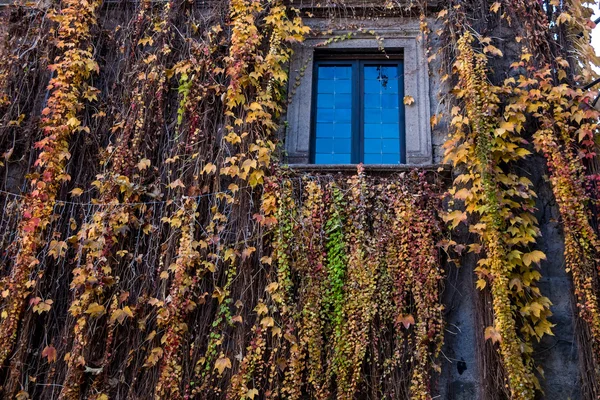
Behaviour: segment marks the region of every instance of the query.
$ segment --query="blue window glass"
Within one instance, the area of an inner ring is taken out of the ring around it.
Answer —
[[[403,65],[401,61],[392,61],[374,62],[356,60],[344,62],[328,61],[317,61],[315,70],[316,84],[313,124],[312,157],[315,164],[346,164],[350,163],[381,164],[397,164],[403,162],[404,154],[404,108],[402,100],[404,94]]]
[[[352,66],[323,65],[318,67],[317,76],[317,108],[315,142],[315,163],[322,164],[351,163],[352,141]]]
[[[364,124],[363,128],[364,152],[364,164],[398,164],[401,159],[400,135],[400,87],[401,73],[399,65],[371,65],[364,65],[364,93]]]

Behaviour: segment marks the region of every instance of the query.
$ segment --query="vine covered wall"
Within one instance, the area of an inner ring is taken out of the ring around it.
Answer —
[[[594,78],[595,56],[589,44],[592,22],[588,1],[408,2],[300,4],[278,0],[131,2],[114,3],[83,0],[66,0],[43,3],[19,3],[3,8],[0,35],[0,195],[3,217],[0,223],[0,379],[3,398],[211,398],[239,399],[278,398],[433,398],[443,384],[444,368],[457,368],[444,352],[444,337],[454,333],[443,300],[448,274],[460,268],[475,276],[474,286],[486,300],[479,305],[482,324],[478,324],[480,398],[532,399],[543,395],[545,380],[538,347],[560,327],[552,315],[554,297],[543,285],[548,256],[541,251],[542,231],[536,200],[539,194],[555,200],[564,248],[564,271],[569,277],[576,310],[581,398],[600,397],[600,338],[598,202],[598,112],[590,106],[595,94],[582,88]],[[449,134],[444,146],[445,162],[453,167],[453,181],[445,179],[447,169],[425,168],[387,174],[360,167],[348,175],[284,167],[285,109],[297,83],[288,81],[290,59],[306,37],[321,38],[320,48],[339,40],[352,40],[353,32],[373,35],[385,55],[385,37],[370,28],[387,17],[420,21],[420,43],[427,47],[431,77],[440,96],[432,110],[432,128]],[[528,165],[540,159],[552,194],[543,194]],[[311,30],[303,22],[312,18],[320,20]]]

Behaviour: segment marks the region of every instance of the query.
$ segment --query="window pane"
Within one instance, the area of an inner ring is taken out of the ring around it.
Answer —
[[[332,164],[333,162],[333,155],[331,154],[324,154],[316,153],[315,156],[315,163],[318,164]]]
[[[381,164],[383,163],[381,154],[371,154],[365,153],[364,156],[364,164]]]
[[[334,154],[333,156],[332,163],[335,164],[350,164],[351,162],[351,155],[349,154]]]
[[[400,162],[401,149],[400,144],[400,97],[399,77],[400,69],[397,65],[380,65],[373,64],[364,66],[363,76],[364,116],[364,164],[396,164]]]
[[[334,128],[336,125],[332,123],[319,123],[319,121],[316,125],[316,137],[319,138],[333,138],[334,136]]]
[[[351,138],[352,129],[350,124],[337,123],[332,125],[332,133],[333,137],[338,138]]]
[[[352,66],[319,65],[317,70],[316,127],[314,146],[315,164],[338,164],[351,162],[352,110]]]

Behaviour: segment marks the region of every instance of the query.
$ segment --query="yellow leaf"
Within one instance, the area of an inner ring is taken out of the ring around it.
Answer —
[[[454,194],[454,198],[458,199],[459,200],[464,200],[468,197],[470,193],[469,189],[465,188],[462,188]]]
[[[501,128],[509,132],[514,132],[515,127],[514,123],[505,121],[504,121],[500,123],[500,128]]]
[[[133,318],[133,314],[131,310],[128,306],[126,306],[122,309],[118,309],[113,312],[110,319],[110,322],[113,323],[117,320],[121,325],[127,317],[132,318]]]
[[[144,367],[148,368],[154,366],[163,355],[163,349],[160,347],[156,347],[152,349],[150,354],[146,360]]]
[[[523,254],[522,259],[523,263],[527,266],[530,266],[532,262],[538,264],[539,264],[541,260],[545,260],[546,259],[546,255],[542,252],[538,250],[531,251],[533,252]]]
[[[499,2],[494,2],[490,8],[490,11],[494,13],[497,13],[501,5],[501,3]]]
[[[251,174],[249,179],[248,182],[252,188],[256,187],[258,184],[262,184],[263,182],[264,171],[260,170],[254,170]]]
[[[202,171],[203,174],[208,174],[215,173],[216,169],[216,165],[215,165],[211,163],[207,163],[204,167]]]
[[[88,308],[85,312],[86,313],[93,317],[98,317],[102,316],[105,312],[105,307],[95,302],[90,304]]]
[[[255,396],[259,394],[258,390],[254,388],[253,389],[249,389],[247,393],[246,394],[247,397],[251,399],[254,399]]]
[[[483,48],[484,53],[488,53],[492,55],[502,57],[503,55],[503,54],[499,49],[494,46],[490,44],[491,45],[488,45]]]
[[[182,179],[178,179],[168,185],[169,188],[174,189],[178,187],[186,188],[185,187],[185,186],[181,180]]]
[[[491,339],[493,343],[499,342],[503,341],[502,340],[500,333],[492,326],[488,326],[485,330],[485,340]]]
[[[255,308],[255,312],[256,311],[258,315],[266,314],[268,311],[268,310],[267,306],[263,303],[259,303]]]
[[[476,285],[476,286],[479,290],[483,290],[486,286],[486,281],[483,279],[478,279]]]
[[[255,111],[262,111],[262,107],[259,103],[255,102],[254,102],[249,106],[250,110]]]
[[[555,336],[554,335],[551,329],[556,324],[551,324],[548,320],[544,319],[541,319],[536,325],[534,328],[537,335],[541,338],[544,334],[549,334],[547,335]]]
[[[266,291],[269,293],[273,293],[279,286],[280,285],[276,282],[274,282],[268,285],[267,286],[265,290]]]
[[[231,369],[232,365],[230,359],[222,356],[222,357],[216,360],[215,364],[215,368],[219,373],[219,375],[222,375],[225,369]]]
[[[459,210],[456,210],[449,213],[443,217],[443,218],[445,222],[450,223],[451,228],[456,228],[461,222],[466,221],[467,217],[466,213]]]
[[[74,188],[74,189],[70,191],[71,195],[76,197],[81,195],[83,193],[83,189],[79,188]]]
[[[413,97],[414,96],[406,95],[408,96],[404,96],[403,103],[406,105],[410,105],[414,104],[415,100]]]
[[[151,164],[150,160],[145,158],[141,160],[140,160],[137,165],[138,170],[144,170],[150,166]]]
[[[76,117],[72,117],[67,121],[67,125],[72,127],[76,127],[80,125],[81,123]]]
[[[257,167],[257,163],[256,160],[250,159],[246,159],[243,163],[241,168],[247,171],[248,171],[252,168],[256,168]]]

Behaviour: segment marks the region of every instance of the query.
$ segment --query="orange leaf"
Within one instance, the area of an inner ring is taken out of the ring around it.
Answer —
[[[405,314],[407,315],[402,314],[397,317],[396,321],[400,323],[407,329],[412,325],[416,323],[415,322],[414,317],[410,314]]]

